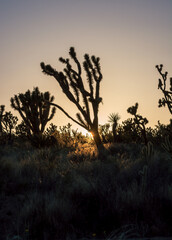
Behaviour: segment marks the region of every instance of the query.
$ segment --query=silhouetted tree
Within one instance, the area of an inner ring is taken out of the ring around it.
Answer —
[[[164,73],[162,72],[163,66],[161,63],[160,65],[156,65],[156,67],[161,76],[162,79],[159,79],[158,88],[159,89],[161,90],[164,96],[164,98],[159,99],[159,107],[165,106],[164,107],[167,105],[168,108],[171,114],[172,114],[172,78],[170,78],[170,86],[169,90],[165,89],[167,88],[167,82],[166,84],[168,72],[164,72]]]
[[[37,86],[31,93],[29,89],[25,94],[20,94],[16,95],[12,98],[11,99],[11,107],[18,111],[29,131],[27,131],[30,138],[34,137],[35,141],[41,139],[46,125],[54,116],[55,112],[55,107],[51,108],[50,104],[47,104],[49,101],[51,104],[55,97],[51,96],[49,92],[41,93],[38,88]]]
[[[161,123],[160,122],[159,120],[157,126],[156,124],[154,130],[155,134],[154,135],[158,143],[162,142],[166,136],[170,136],[170,140],[172,137],[172,119],[170,119],[170,123],[166,125]]]
[[[12,135],[12,130],[15,129],[18,119],[16,116],[12,116],[14,115],[10,112],[5,112],[4,116],[3,116],[2,121],[3,131],[8,135],[8,139],[10,142]]]
[[[16,126],[16,134],[17,136],[25,139],[25,138],[29,138],[29,137],[31,134],[29,127],[27,126],[23,120],[22,119],[21,123]]]
[[[147,144],[146,128],[145,126],[148,122],[148,120],[147,119],[142,117],[141,115],[137,114],[138,107],[138,103],[135,104],[135,105],[128,108],[127,111],[129,113],[134,116],[134,122],[136,130],[137,131],[139,132],[140,131],[142,136],[143,136],[145,144]]]
[[[102,101],[102,98],[100,96],[100,83],[102,79],[102,75],[100,65],[100,58],[96,58],[95,56],[90,56],[86,53],[84,57],[83,67],[86,73],[89,88],[89,92],[85,87],[82,76],[82,70],[81,65],[76,55],[75,49],[71,46],[69,53],[70,56],[76,65],[76,71],[72,66],[69,59],[59,58],[59,61],[66,65],[63,72],[56,70],[49,65],[45,65],[42,61],[41,66],[44,73],[48,75],[52,76],[56,79],[60,86],[62,90],[68,99],[75,104],[79,111],[80,112],[76,114],[77,120],[72,117],[60,106],[56,104],[52,103],[50,104],[55,106],[59,109],[68,117],[76,123],[92,133],[94,139],[97,147],[99,151],[104,149],[98,130],[98,115],[99,105]],[[93,120],[91,119],[90,106],[92,107],[93,116]]]
[[[99,125],[99,130],[103,143],[112,142],[112,134],[110,130],[110,125],[111,124],[107,123],[103,125]]]
[[[120,118],[119,114],[117,113],[113,113],[109,115],[109,122],[112,123],[112,126],[113,138],[114,143],[117,139],[117,128],[118,122]]]
[[[136,130],[134,122],[132,118],[128,118],[128,119],[123,121],[118,127],[118,136],[120,141],[126,142],[128,143],[133,141],[137,141],[138,137],[138,134]]]

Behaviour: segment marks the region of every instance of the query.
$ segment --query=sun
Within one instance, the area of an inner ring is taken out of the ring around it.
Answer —
[[[92,132],[88,132],[87,130],[87,135],[89,138],[93,138],[93,136]]]
[[[89,138],[93,138],[93,136],[92,132],[86,131],[88,130],[83,129],[82,132],[82,134],[89,137]]]

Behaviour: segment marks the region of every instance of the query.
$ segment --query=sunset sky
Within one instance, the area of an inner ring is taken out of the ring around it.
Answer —
[[[119,113],[122,122],[131,116],[126,110],[137,102],[139,103],[139,113],[149,120],[149,126],[155,126],[158,120],[165,124],[168,123],[171,116],[167,108],[158,108],[158,101],[162,96],[161,91],[157,89],[159,75],[155,67],[156,64],[164,64],[164,70],[170,72],[168,77],[172,77],[172,0],[28,0],[0,0],[0,95],[0,105],[4,104],[6,107],[6,111],[11,111],[17,116],[17,112],[11,109],[10,104],[10,98],[19,93],[23,93],[29,89],[38,86],[41,91],[49,91],[55,98],[54,102],[60,105],[74,117],[77,111],[62,92],[58,84],[54,78],[43,74],[40,67],[40,62],[44,62],[51,65],[58,70],[62,70],[64,66],[58,61],[59,57],[68,57],[69,47],[74,46],[76,50],[78,58],[82,62],[85,53],[99,57],[103,76],[103,80],[101,84],[101,94],[104,103],[100,105],[99,116],[99,120],[100,124],[107,123],[109,113]],[[58,109],[52,122],[59,126],[67,124],[68,122],[72,123],[73,129],[79,127],[70,120]]]

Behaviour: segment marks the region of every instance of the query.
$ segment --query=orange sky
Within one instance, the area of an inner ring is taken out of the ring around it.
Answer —
[[[59,56],[68,57],[68,53],[70,46],[74,46],[81,63],[83,60],[83,55],[86,53],[100,57],[103,76],[103,80],[101,86],[101,95],[103,98],[103,106],[101,103],[99,114],[100,124],[107,123],[109,113],[118,113],[121,117],[120,123],[130,117],[126,110],[137,102],[139,103],[139,113],[149,120],[149,125],[154,126],[159,119],[162,123],[169,123],[170,115],[167,108],[158,108],[158,99],[163,96],[157,88],[159,76],[155,68],[156,64],[163,63],[170,76],[172,76],[172,30],[171,26],[172,20],[172,0],[166,0],[84,0],[32,0],[28,1],[16,0],[0,0],[0,32],[1,36],[0,55],[0,104],[6,104],[6,111],[11,111],[16,115],[18,114],[10,108],[10,98],[16,94],[38,86],[41,91],[48,91],[55,96],[55,102],[60,105],[74,117],[76,112],[74,107],[66,98],[62,92],[55,79],[44,75],[41,71],[40,64],[43,61],[59,70],[63,70],[63,66],[58,60]],[[67,124],[70,120],[58,110],[52,122],[58,126]],[[78,126],[71,122],[74,129]]]

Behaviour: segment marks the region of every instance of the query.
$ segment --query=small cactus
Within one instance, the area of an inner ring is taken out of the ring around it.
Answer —
[[[162,143],[162,148],[163,146],[164,150],[171,154],[172,154],[172,144],[170,140],[169,136],[167,136],[165,137],[165,141],[166,142]]]
[[[148,166],[146,165],[144,165],[143,169],[139,171],[139,175],[141,176],[141,193],[145,193],[146,191],[147,182],[148,172]]]
[[[154,155],[154,148],[152,142],[148,142],[148,144],[142,148],[142,154],[145,159],[149,162],[152,158]]]

